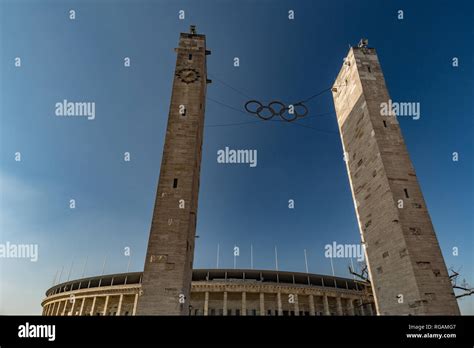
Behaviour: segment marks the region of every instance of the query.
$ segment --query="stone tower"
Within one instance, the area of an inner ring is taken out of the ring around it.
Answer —
[[[460,315],[459,310],[443,258],[421,190],[395,115],[382,116],[380,103],[387,103],[390,99],[375,49],[368,47],[365,39],[358,46],[350,49],[333,87],[333,96],[349,179],[361,236],[373,289],[378,315]]]
[[[195,27],[191,26],[190,33],[181,33],[179,41],[174,79],[161,167],[142,281],[142,292],[138,302],[137,315],[189,315],[190,295],[195,239],[203,132],[207,83],[206,56],[211,53],[206,50],[206,40],[204,35],[197,34]]]

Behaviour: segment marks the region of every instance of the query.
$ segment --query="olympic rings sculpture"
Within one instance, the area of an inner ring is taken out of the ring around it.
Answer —
[[[300,102],[286,106],[285,104],[279,101],[271,101],[268,105],[264,105],[260,102],[256,100],[249,100],[244,106],[246,111],[252,114],[256,115],[261,119],[266,121],[271,119],[278,114],[284,121],[291,122],[299,118],[305,117],[308,113],[308,108],[301,102]],[[253,104],[257,105],[254,109],[249,106]]]

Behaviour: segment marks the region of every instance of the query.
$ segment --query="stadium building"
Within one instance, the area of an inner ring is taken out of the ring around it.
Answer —
[[[235,316],[304,316],[327,315],[374,315],[375,309],[370,285],[366,282],[350,279],[324,275],[290,272],[262,270],[208,269],[195,269],[193,272],[189,315],[220,316],[224,315]],[[74,280],[55,285],[46,291],[46,298],[42,301],[43,315],[50,316],[98,316],[135,315],[139,296],[141,292],[142,272],[135,272],[98,276]]]

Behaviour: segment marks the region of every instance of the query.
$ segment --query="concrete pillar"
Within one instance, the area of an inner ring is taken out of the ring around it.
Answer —
[[[107,295],[105,301],[103,313],[103,316],[106,316],[108,303],[109,301],[109,295]]]
[[[121,315],[121,311],[123,299],[123,294],[120,294],[119,303],[118,302],[118,307],[117,311],[116,316],[120,316]]]
[[[61,301],[57,301],[56,304],[57,302],[57,307],[55,315],[58,316],[59,314],[59,312]]]
[[[281,316],[283,315],[282,305],[281,296],[281,292],[278,292],[277,295],[277,301],[278,311],[278,315]]]
[[[339,296],[336,297],[337,309],[337,314],[340,316],[344,315],[343,314],[342,304],[341,297]]]
[[[299,316],[299,307],[298,294],[295,294],[294,297],[294,308],[295,316]]]
[[[326,294],[323,294],[323,301],[324,311],[324,315],[328,316],[329,315],[330,315],[329,307],[328,298]]]
[[[247,315],[247,309],[246,296],[246,292],[242,292],[242,315],[245,316]]]
[[[134,300],[134,304],[132,314],[134,317],[136,314],[136,312],[138,300],[139,295],[137,294],[136,293]]]
[[[314,299],[313,295],[309,295],[309,300],[310,314],[311,316],[315,316],[315,312]]]
[[[205,293],[204,310],[204,316],[208,316],[208,311],[209,297],[209,293],[207,290]]]
[[[368,303],[366,307],[367,309],[368,314],[367,315],[371,316],[375,315],[373,313],[372,304],[370,303]]]
[[[224,291],[223,309],[223,315],[226,316],[227,316],[228,309],[227,306],[227,301],[228,295],[226,291]]]
[[[97,296],[94,296],[92,305],[90,315],[92,316],[94,315],[94,311],[96,302]]]
[[[68,315],[74,316],[74,311],[76,303],[76,299],[77,301],[76,297],[73,297],[73,301],[72,303],[70,313],[69,311]]]
[[[347,300],[347,306],[349,314],[349,315],[354,316],[355,314],[354,306],[353,301],[353,299],[349,298]]]
[[[64,300],[64,306],[61,313],[61,316],[65,316],[67,305],[67,301],[68,303],[69,299],[65,299],[67,300]]]
[[[84,297],[83,296],[82,300],[79,313],[79,316],[82,316],[83,310],[85,304],[86,298]]]
[[[359,306],[361,313],[361,315],[364,316],[366,315],[364,308],[363,302],[360,298],[359,303],[360,306]]]
[[[109,304],[109,298],[110,296],[109,295],[105,296],[104,312],[103,310],[102,315],[105,315],[103,316],[107,315],[107,307]]]
[[[264,293],[262,292],[260,292],[260,316],[265,316],[265,312],[264,299]]]

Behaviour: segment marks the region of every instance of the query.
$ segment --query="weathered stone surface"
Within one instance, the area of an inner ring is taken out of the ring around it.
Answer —
[[[191,278],[192,274],[201,159],[206,87],[206,44],[204,35],[181,33],[179,43],[174,80],[161,168],[146,257],[142,285],[142,294],[138,300],[137,315],[189,315]]]
[[[371,48],[352,47],[349,52],[342,68],[334,84],[333,95],[343,147],[347,157],[347,169],[362,240],[365,245],[369,272],[372,282],[378,313],[393,315],[424,314],[431,315],[459,315],[459,310],[440,249],[415,172],[407,151],[396,116],[381,116],[381,103],[390,99],[376,52]],[[399,208],[400,199],[403,201],[403,208]]]

